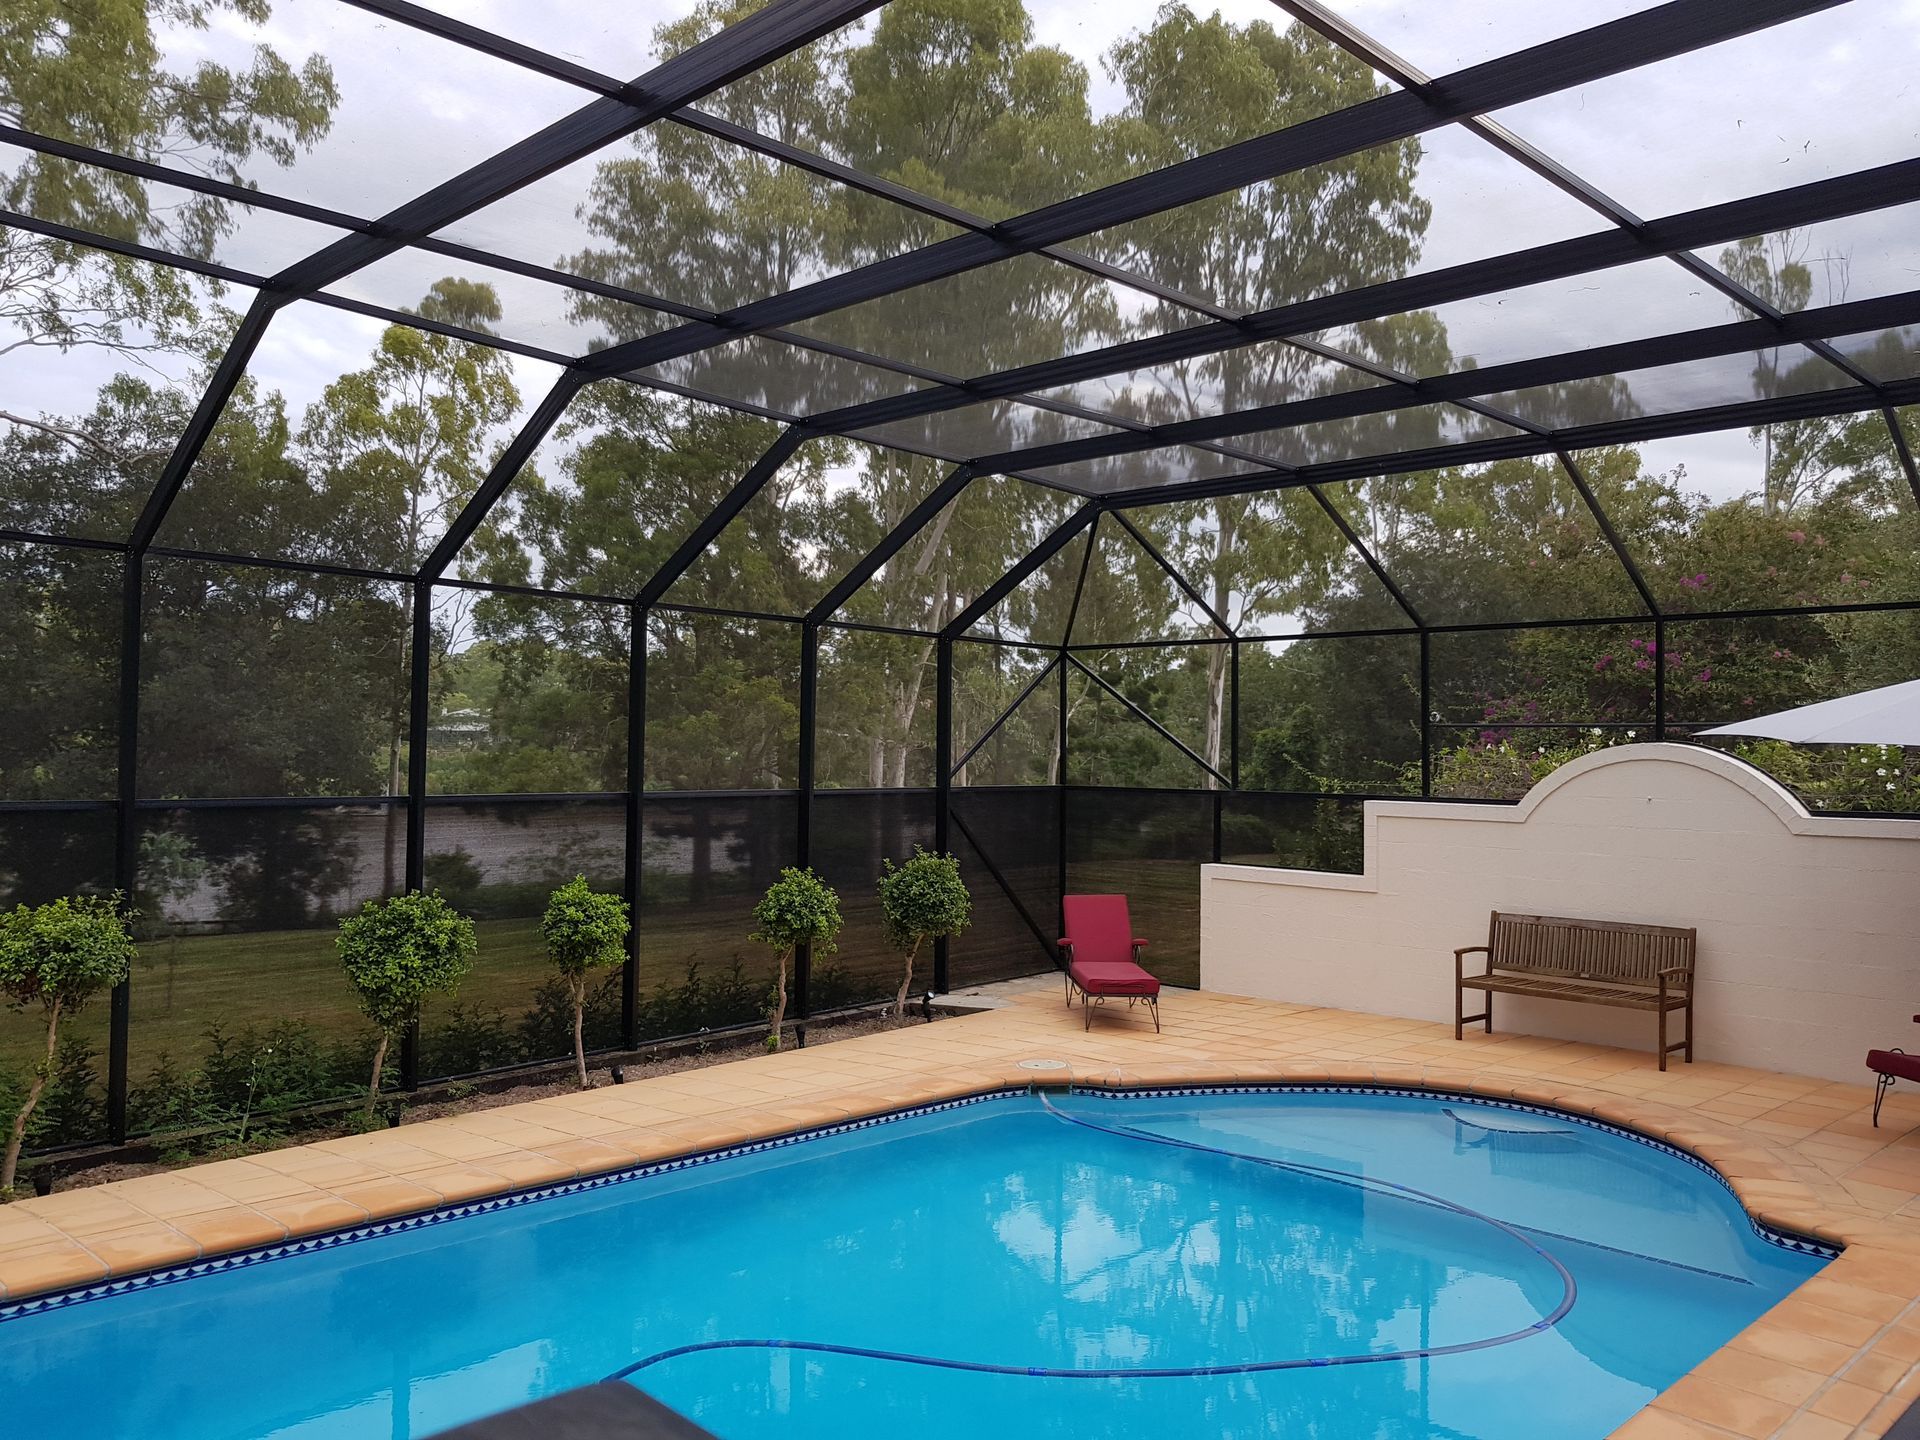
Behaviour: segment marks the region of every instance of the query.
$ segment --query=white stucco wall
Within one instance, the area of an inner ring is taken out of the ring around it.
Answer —
[[[1391,801],[1366,804],[1364,874],[1357,876],[1227,865],[1203,866],[1201,984],[1209,990],[1435,1020],[1453,1018],[1452,947],[1484,942],[1491,909],[1698,927],[1697,1057],[1857,1081],[1870,1045],[1920,1047],[1920,927],[1920,820],[1843,820],[1810,814],[1783,788],[1739,760],[1699,747],[1655,743],[1600,751],[1564,765],[1514,807]],[[1494,1028],[1653,1049],[1652,1014],[1496,995]]]

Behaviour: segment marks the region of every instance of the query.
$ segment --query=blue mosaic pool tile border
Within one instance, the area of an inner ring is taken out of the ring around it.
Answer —
[[[585,1192],[925,1116],[1023,1096],[1042,1086],[1005,1086],[952,1099],[915,1105],[720,1148],[455,1204],[413,1214],[207,1258],[0,1304],[0,1323],[73,1305],[263,1263],[530,1204],[542,1200]],[[1705,1172],[1738,1200],[1732,1183],[1699,1157],[1645,1133],[1557,1108],[1457,1091],[1383,1085],[1277,1082],[1126,1088],[1095,1083],[1059,1087],[1121,1100],[1284,1093],[1365,1095],[1444,1100],[1566,1120],[1653,1148]],[[1803,1254],[1831,1260],[1840,1253],[1839,1246],[1767,1225],[1748,1217],[1754,1233],[1766,1242]]]

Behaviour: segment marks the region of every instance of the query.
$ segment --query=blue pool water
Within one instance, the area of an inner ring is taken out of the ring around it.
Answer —
[[[728,1440],[756,1437],[1309,1437],[1354,1440],[1436,1436],[1496,1440],[1601,1437],[1824,1263],[1760,1239],[1717,1180],[1668,1153],[1569,1119],[1448,1099],[1279,1092],[1190,1096],[1005,1097],[28,1313],[0,1311],[0,1385],[11,1433],[133,1437],[405,1437],[434,1430],[643,1364],[631,1380]],[[723,1342],[778,1339],[821,1348],[721,1347]],[[1017,1373],[907,1362],[899,1354]],[[1025,1371],[1113,1371],[1095,1379]]]

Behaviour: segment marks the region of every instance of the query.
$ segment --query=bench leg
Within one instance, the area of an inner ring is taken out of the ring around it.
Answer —
[[[1456,994],[1455,1039],[1459,1040],[1463,1038],[1463,1025],[1475,1021],[1483,1022],[1484,1032],[1490,1034],[1492,1027],[1492,991],[1484,992],[1484,1007],[1482,1012],[1470,1015],[1464,1013],[1464,985],[1456,983]]]
[[[1665,1072],[1667,1068],[1668,1056],[1667,1033],[1667,1011],[1663,1004],[1658,1013],[1658,1048],[1659,1052],[1658,1067],[1661,1072]]]
[[[1157,996],[1147,1000],[1155,1026],[1156,1034],[1161,1033],[1161,1025],[1157,1005]]]
[[[1690,993],[1685,1010],[1684,1031],[1684,1047],[1683,1058],[1685,1062],[1691,1064],[1694,1059],[1694,1007]]]
[[[1072,980],[1070,971],[1063,971],[1064,992],[1066,1005],[1070,1010],[1072,1002]]]
[[[1875,1093],[1872,1114],[1872,1127],[1877,1128],[1883,1100],[1893,1081],[1894,1077],[1888,1074],[1882,1073],[1876,1075]]]

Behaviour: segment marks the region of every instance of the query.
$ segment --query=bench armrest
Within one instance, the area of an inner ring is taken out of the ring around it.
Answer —
[[[1659,977],[1663,983],[1676,977],[1686,980],[1690,989],[1693,972],[1692,967],[1672,967],[1658,971]]]
[[[1133,956],[1136,962],[1142,951],[1147,948],[1149,942],[1143,938],[1136,937],[1131,940],[1131,945]]]
[[[1059,938],[1056,943],[1058,948],[1063,952],[1066,959],[1071,960],[1075,942],[1066,938]]]
[[[1477,946],[1461,947],[1454,950],[1456,985],[1465,978],[1464,960],[1467,955],[1474,953],[1487,954],[1489,958],[1487,969],[1491,970],[1490,949],[1486,944]]]

